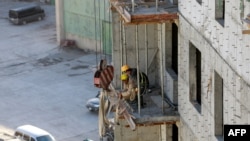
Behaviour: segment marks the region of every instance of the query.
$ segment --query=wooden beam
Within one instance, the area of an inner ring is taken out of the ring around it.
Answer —
[[[136,124],[155,124],[159,123],[160,124],[169,123],[171,124],[176,122],[180,120],[180,119],[179,115],[175,115],[171,116],[166,116],[152,117],[148,117],[136,118],[135,121]]]
[[[171,21],[171,22],[177,19],[178,19],[178,17],[177,13],[172,14],[166,13],[162,13],[160,14],[152,14],[140,15],[142,14],[138,15],[131,15],[131,19],[130,23],[125,23],[128,24],[138,24],[153,23],[165,23]]]
[[[131,2],[112,2],[111,4],[114,6],[128,6],[132,5]]]
[[[242,34],[250,34],[250,30],[244,30],[243,29]]]
[[[164,21],[178,19],[178,17],[177,13],[172,14],[170,13],[160,13],[158,14],[143,14],[133,15],[132,14],[131,19],[132,23],[134,21]]]
[[[112,5],[117,6],[131,6],[132,5],[131,1],[127,2],[112,2]],[[136,5],[142,6],[140,5],[145,6],[154,6],[157,4],[154,2],[136,2],[135,1]],[[158,6],[161,6],[166,5],[166,2],[162,2],[158,3]],[[174,7],[176,7],[175,5]]]
[[[121,16],[122,16],[126,23],[127,22],[131,22],[131,14],[130,16],[129,12],[126,12],[128,11],[123,8],[124,7],[118,6],[111,6],[114,7],[117,11]]]
[[[176,121],[167,121],[169,122],[164,122],[150,123],[151,122],[143,123],[136,123],[137,128],[139,125],[139,127],[142,126],[153,126],[167,124],[176,124]],[[129,125],[125,125],[125,128],[130,128],[130,126]]]

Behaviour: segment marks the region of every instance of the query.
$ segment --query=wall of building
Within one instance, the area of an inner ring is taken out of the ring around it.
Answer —
[[[113,52],[112,56],[113,64],[115,68],[115,78],[114,83],[116,87],[120,87],[120,74],[121,76],[120,68],[122,65],[127,64],[131,67],[135,68],[137,67],[136,38],[136,25],[126,25],[122,27],[118,12],[113,11],[112,15],[113,25]],[[145,26],[144,24],[142,25],[138,25],[138,37],[137,42],[138,40],[139,58],[139,63],[140,71],[145,72],[146,72],[146,62],[148,65],[148,74],[151,86],[157,85],[156,84],[159,80],[158,72],[157,68],[158,66],[157,61],[156,61],[159,54],[158,43],[157,45],[158,40],[157,35],[158,37],[157,25],[152,24],[148,24],[146,28],[147,28],[148,36],[146,39],[145,34]],[[147,49],[145,47],[145,43],[147,43]],[[124,35],[125,39],[120,37]],[[124,29],[124,32],[120,30],[120,29]],[[148,53],[145,51],[148,50]]]
[[[170,48],[169,45],[170,45],[167,31],[171,29],[165,24],[159,24],[137,25],[138,33],[136,30],[136,25],[127,25],[123,26],[120,20],[120,15],[114,10],[112,14],[113,36],[113,52],[112,57],[115,72],[114,83],[116,88],[120,87],[120,74],[121,76],[120,68],[122,64],[127,64],[131,67],[137,67],[136,41],[138,46],[139,52],[139,63],[140,71],[146,72],[146,64],[148,64],[148,74],[151,87],[152,86],[159,87],[161,83],[161,64],[163,64],[163,76],[165,72],[165,62],[170,58],[165,56],[168,52],[166,48]],[[132,131],[127,124],[126,119],[119,119],[120,124],[115,126],[115,140],[120,141],[149,141],[153,140],[157,141],[161,141],[165,140],[172,141],[172,125],[160,125],[156,124],[141,126],[140,124],[135,131]],[[167,64],[168,68],[169,66],[168,62]],[[136,38],[136,33],[138,36]],[[144,47],[147,46],[147,49]]]
[[[172,130],[172,124],[153,124],[137,125],[135,130],[133,132],[129,126],[127,122],[124,118],[121,118],[117,121],[119,121],[119,124],[116,124],[114,133],[115,141],[172,141],[172,135],[173,137]]]
[[[191,1],[179,1],[179,9],[180,13],[179,20],[179,53],[178,94],[179,112],[181,116],[181,123],[179,128],[180,132],[180,140],[185,141],[192,141],[196,140],[200,141],[205,140],[207,141],[222,140],[221,135],[217,138],[215,135],[215,109],[220,107],[214,107],[217,99],[215,93],[217,90],[215,86],[215,71],[223,80],[223,124],[250,124],[250,108],[248,91],[250,90],[250,77],[249,73],[250,65],[250,58],[248,57],[250,52],[250,45],[249,47],[250,35],[242,35],[242,30],[245,28],[241,21],[242,17],[241,14],[244,13],[244,18],[249,12],[249,1],[244,0],[245,6],[242,12],[241,5],[241,1],[226,1],[225,8],[225,21],[224,26],[220,25],[215,19],[215,1],[204,1],[200,4],[196,0]],[[190,100],[191,87],[189,83],[190,78],[189,73],[189,52],[190,42],[201,52],[201,112],[197,111],[194,105]]]
[[[163,24],[161,24],[158,26],[159,30],[159,36],[162,38],[161,43],[159,41],[159,49],[162,48],[161,50],[163,60],[161,62],[161,58],[159,54],[158,58],[159,74],[161,74],[160,67],[162,64],[163,73],[162,71],[163,81],[163,85],[164,93],[166,97],[172,104],[177,105],[178,105],[178,77],[177,72],[174,71],[172,67],[173,65],[173,61],[172,61],[174,54],[173,56],[173,51],[172,51],[174,47],[178,47],[178,45],[174,46],[172,42],[174,37],[172,37],[172,32],[179,32],[177,31],[173,31],[173,29],[172,24],[176,24],[177,23],[167,22]],[[158,84],[161,85],[161,84],[160,80]],[[179,64],[174,64],[177,65]]]
[[[111,17],[109,14],[109,7],[108,0],[102,1],[98,0],[92,1],[94,0],[69,0],[71,1],[66,0],[60,1],[61,0],[56,0],[56,5],[57,9],[56,11],[61,13],[57,13],[58,17],[57,23],[62,27],[57,31],[62,30],[58,34],[59,38],[58,39],[58,43],[65,39],[71,39],[76,41],[78,47],[87,50],[101,52],[109,50],[109,55],[110,53],[111,45],[111,37],[108,33],[112,31],[106,28],[109,28],[110,22]],[[109,47],[110,49],[105,49]]]
[[[140,71],[146,72],[147,70],[150,83],[150,86],[159,87],[161,86],[161,78],[164,82],[164,92],[167,96],[173,103],[177,104],[177,76],[171,69],[171,51],[172,53],[171,34],[172,30],[171,23],[166,23],[160,24],[154,23],[156,24],[138,25],[138,37],[139,59],[139,63]],[[115,68],[115,78],[114,82],[116,87],[120,87],[120,81],[119,79],[121,74],[120,69],[121,65],[126,64],[132,67],[137,67],[136,56],[136,25],[126,25],[123,27],[118,14],[115,10],[112,14],[113,26],[113,41],[113,52],[112,56],[113,64]],[[146,71],[146,63],[148,68]]]

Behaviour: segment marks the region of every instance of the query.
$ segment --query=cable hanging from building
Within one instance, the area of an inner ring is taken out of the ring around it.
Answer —
[[[97,33],[96,28],[97,28],[96,25],[97,21],[96,20],[96,0],[94,0],[94,8],[95,22],[95,43],[96,57],[96,66],[98,64],[97,59],[98,61],[97,55],[98,57],[97,50],[97,35],[96,31]]]

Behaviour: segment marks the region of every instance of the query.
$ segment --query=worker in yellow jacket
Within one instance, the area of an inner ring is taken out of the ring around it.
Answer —
[[[136,98],[137,93],[137,89],[136,86],[135,81],[131,80],[133,79],[130,79],[128,75],[124,73],[124,74],[121,75],[122,85],[123,83],[123,89],[120,96],[126,100],[130,103],[131,102],[137,101],[137,96]]]
[[[139,72],[139,76],[140,90],[140,99],[142,109],[146,104],[147,103],[144,103],[143,99],[143,95],[147,92],[149,85],[149,81],[147,75],[143,72]],[[127,65],[123,65],[121,68],[122,74],[124,74],[128,75],[130,80],[134,82],[130,82],[133,83],[135,88],[139,87],[137,85],[137,69],[135,68],[131,68]]]

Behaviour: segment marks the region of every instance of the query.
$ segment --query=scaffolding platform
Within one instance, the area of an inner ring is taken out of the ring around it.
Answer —
[[[140,113],[138,108],[133,108],[134,110],[134,112],[132,113],[135,118],[135,123],[138,124],[162,124],[175,124],[176,121],[179,121],[179,114],[177,108],[174,108],[164,100],[162,98],[161,94],[160,89],[153,89],[151,93],[148,93],[143,96],[143,102],[146,103],[145,107],[140,109]]]

